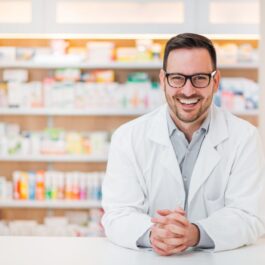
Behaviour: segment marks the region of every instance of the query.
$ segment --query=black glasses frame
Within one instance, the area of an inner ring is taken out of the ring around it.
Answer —
[[[198,73],[191,75],[186,75],[178,73],[167,73],[165,70],[165,76],[167,80],[168,85],[171,87],[176,88],[180,88],[184,87],[188,79],[189,79],[192,85],[196,88],[203,88],[207,87],[210,83],[211,80],[215,75],[217,71],[217,70],[212,71],[214,72],[208,73]],[[200,76],[198,75],[203,75],[208,76],[209,79],[208,84],[202,87],[197,87],[199,86],[194,85],[193,81],[193,77],[196,76]],[[184,84],[183,85],[178,87],[174,86],[171,85],[169,81],[169,77],[173,75],[177,75],[181,76],[185,78]]]

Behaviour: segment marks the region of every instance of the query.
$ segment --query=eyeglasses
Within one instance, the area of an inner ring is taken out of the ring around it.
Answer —
[[[196,88],[204,88],[208,86],[211,80],[215,75],[217,71],[215,69],[213,72],[209,73],[199,73],[192,75],[185,75],[177,73],[169,73],[165,72],[165,75],[167,79],[168,85],[174,88],[182,88],[186,83],[188,79],[190,80],[192,85]]]

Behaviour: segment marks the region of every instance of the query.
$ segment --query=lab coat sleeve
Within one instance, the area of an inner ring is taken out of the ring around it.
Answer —
[[[262,144],[256,129],[252,128],[250,132],[248,132],[248,136],[241,140],[232,168],[225,192],[224,201],[225,206],[211,214],[208,218],[198,221],[198,222],[205,230],[209,236],[213,239],[215,246],[214,251],[219,251],[236,248],[253,243],[261,236],[265,233],[265,209],[264,205],[265,199],[265,175],[264,158],[262,148]]]
[[[147,215],[148,207],[148,203],[146,198],[146,194],[144,180],[141,170],[136,158],[133,144],[127,131],[119,130],[113,135],[109,153],[106,175],[102,186],[103,196],[102,205],[105,212],[102,219],[102,223],[107,237],[114,243],[121,246],[134,249],[138,249],[137,242],[142,235],[152,226],[151,217]]]
[[[197,224],[195,223],[197,226],[199,230],[200,234],[200,238],[199,242],[196,246],[196,248],[209,249],[215,248],[214,247],[214,243],[213,241],[206,232],[203,228],[199,223]]]
[[[151,248],[150,235],[151,229],[148,230],[139,238],[137,242],[137,246],[144,248]]]

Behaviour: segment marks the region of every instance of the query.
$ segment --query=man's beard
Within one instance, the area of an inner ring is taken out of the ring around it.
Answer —
[[[164,91],[166,100],[168,104],[171,111],[175,115],[177,119],[185,123],[192,123],[199,119],[207,112],[211,105],[213,97],[213,92],[207,99],[204,103],[204,104],[200,106],[200,107],[195,114],[190,117],[186,117],[186,115],[181,113],[182,111],[179,110],[176,103],[178,100],[177,98],[187,99],[192,98],[199,98],[201,102],[202,101],[206,99],[200,95],[195,95],[191,97],[187,98],[187,97],[182,95],[178,95],[173,97],[170,97],[167,93],[165,87]],[[179,104],[181,104],[180,101]]]

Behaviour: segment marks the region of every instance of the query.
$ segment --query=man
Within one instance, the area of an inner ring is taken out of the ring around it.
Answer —
[[[265,169],[261,143],[255,127],[212,104],[213,97],[218,88],[220,77],[220,73],[216,65],[216,54],[212,41],[200,35],[187,33],[178,35],[169,40],[165,49],[163,68],[160,72],[160,83],[166,98],[167,104],[154,111],[120,127],[113,135],[105,179],[103,185],[103,205],[105,213],[102,220],[107,237],[116,244],[130,248],[150,247],[160,255],[170,255],[185,251],[188,247],[209,248],[218,251],[236,248],[253,242],[265,232]]]

